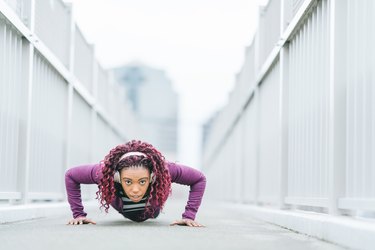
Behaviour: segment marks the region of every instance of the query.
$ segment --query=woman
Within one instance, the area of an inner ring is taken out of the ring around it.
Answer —
[[[134,140],[125,144],[119,145],[110,151],[110,152],[100,164],[79,166],[68,170],[65,175],[65,181],[68,199],[74,217],[68,223],[68,225],[91,224],[96,224],[95,222],[87,218],[83,208],[80,189],[80,184],[97,184],[99,187],[97,197],[107,213],[110,205],[125,217],[133,221],[140,222],[144,221],[150,218],[156,218],[162,209],[171,191],[171,183],[173,182],[190,186],[189,198],[181,219],[175,221],[170,225],[185,225],[195,227],[203,226],[194,220],[204,193],[206,182],[205,176],[199,171],[189,167],[166,161],[159,151],[155,149],[152,145],[144,142]]]

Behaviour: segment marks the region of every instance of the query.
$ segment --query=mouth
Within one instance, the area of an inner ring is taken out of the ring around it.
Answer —
[[[137,201],[142,199],[142,196],[138,195],[133,195],[135,196],[130,196],[130,197],[133,201]]]

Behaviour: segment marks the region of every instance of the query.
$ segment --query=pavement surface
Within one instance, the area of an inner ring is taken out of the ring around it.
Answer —
[[[161,249],[165,250],[172,249],[182,250],[187,249],[194,249],[217,250],[221,249],[232,250],[240,249],[259,250],[339,250],[348,249],[332,244],[267,223],[252,218],[247,215],[243,208],[229,207],[222,204],[206,201],[202,204],[196,220],[207,227],[201,228],[195,228],[183,226],[168,226],[171,222],[180,217],[185,205],[185,200],[174,200],[172,196],[168,201],[164,211],[157,219],[139,223],[127,220],[114,210],[110,209],[108,214],[101,212],[96,204],[87,209],[88,217],[96,221],[98,225],[80,225],[76,226],[66,225],[71,216],[70,212],[51,218],[44,218],[14,223],[0,224],[0,250],[26,250],[30,249],[34,250],[87,249],[93,250],[100,249]]]

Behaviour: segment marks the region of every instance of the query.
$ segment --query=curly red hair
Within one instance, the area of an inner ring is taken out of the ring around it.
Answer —
[[[101,163],[103,176],[99,183],[99,189],[97,193],[97,198],[99,199],[101,206],[105,208],[105,212],[108,212],[109,206],[116,196],[116,191],[114,181],[114,175],[116,171],[119,171],[123,168],[133,166],[140,166],[149,169],[153,174],[154,181],[150,184],[150,190],[144,215],[147,216],[153,216],[156,211],[162,209],[171,191],[171,178],[165,163],[165,157],[155,148],[151,144],[137,140],[133,140],[124,144],[118,145],[109,152]],[[143,152],[147,157],[135,155],[126,158],[119,163],[119,160],[121,156],[129,152]]]

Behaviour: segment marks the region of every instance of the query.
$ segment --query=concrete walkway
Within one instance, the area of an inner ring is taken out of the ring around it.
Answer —
[[[198,214],[197,221],[205,225],[205,228],[193,228],[181,226],[168,226],[172,221],[180,217],[186,201],[174,200],[170,198],[164,212],[155,220],[151,220],[141,223],[135,223],[125,219],[111,208],[109,214],[101,213],[97,207],[89,207],[89,218],[95,219],[98,225],[91,225],[69,226],[65,225],[70,217],[70,212],[57,217],[5,224],[0,224],[0,250],[24,250],[31,249],[35,250],[84,249],[135,249],[174,249],[178,250],[191,249],[217,250],[221,249],[230,250],[240,249],[269,250],[340,250],[344,248],[303,235],[266,223],[247,217],[243,218],[245,213],[238,208],[230,208],[207,201],[203,204]]]

